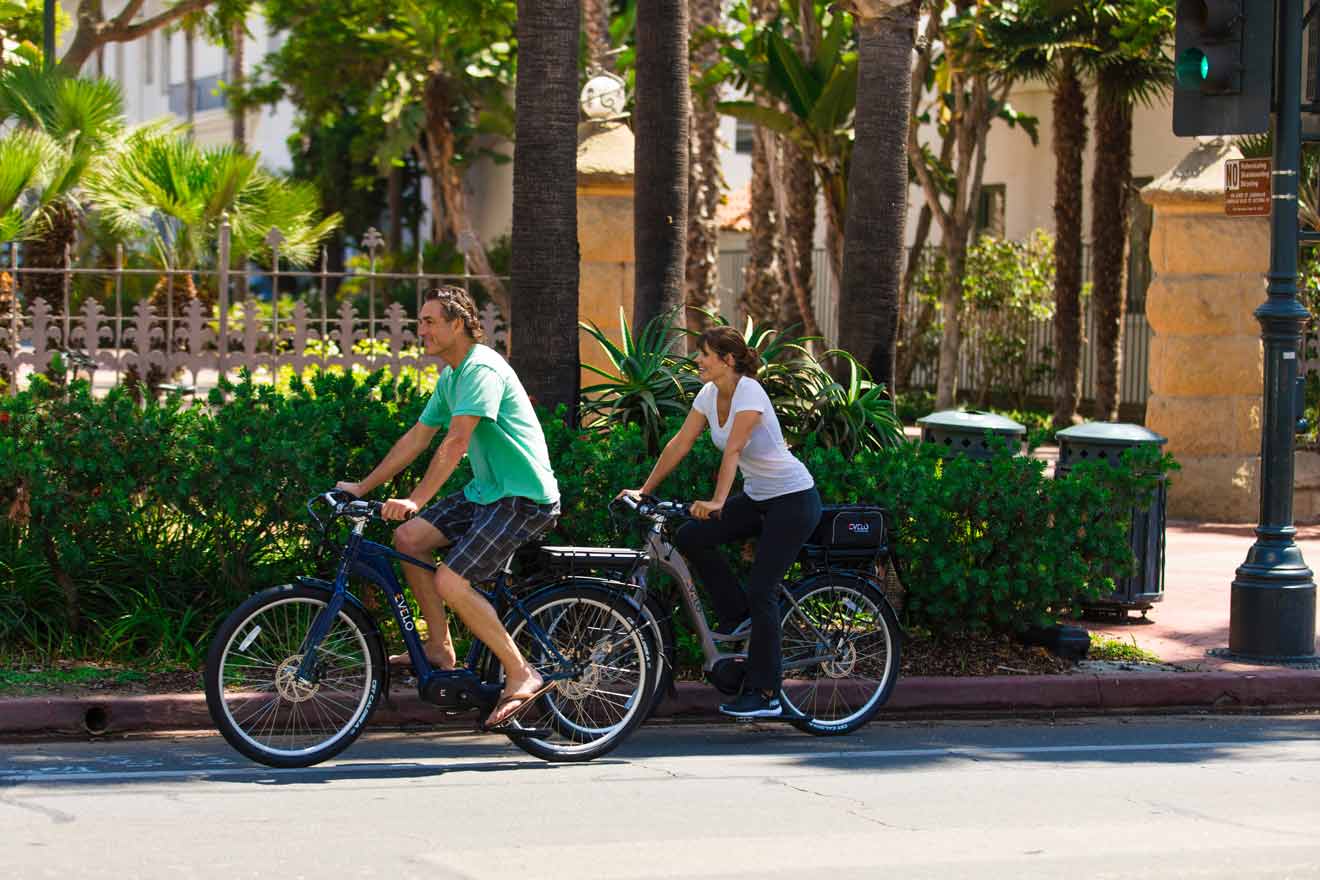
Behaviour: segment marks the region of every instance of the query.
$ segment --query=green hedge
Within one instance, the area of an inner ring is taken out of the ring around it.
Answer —
[[[0,655],[197,661],[222,613],[252,591],[323,566],[303,503],[336,480],[364,476],[419,413],[427,395],[412,382],[321,374],[308,384],[295,379],[285,391],[246,381],[214,392],[206,405],[186,406],[178,400],[141,405],[120,389],[93,400],[83,382],[64,390],[38,381],[32,390],[0,402],[0,535]],[[1155,453],[1140,455],[1118,470],[1103,464],[1078,466],[1065,481],[1044,479],[1041,463],[1001,452],[991,463],[941,459],[933,447],[916,445],[846,458],[839,452],[809,445],[797,450],[816,477],[826,502],[867,501],[895,510],[906,585],[905,622],[941,635],[970,630],[1005,631],[1047,621],[1082,595],[1102,595],[1131,565],[1125,511],[1150,492],[1154,475],[1172,466]],[[620,488],[640,486],[651,464],[640,429],[624,425],[606,434],[577,432],[549,416],[543,418],[563,497],[564,515],[554,540],[585,544],[629,541],[626,524],[610,518],[606,504]],[[709,497],[718,464],[718,452],[703,440],[661,490],[682,500]],[[398,478],[397,491],[406,493],[422,475],[425,457]],[[469,475],[460,471],[444,491],[460,487]]]

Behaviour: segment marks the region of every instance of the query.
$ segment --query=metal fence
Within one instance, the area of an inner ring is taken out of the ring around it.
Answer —
[[[221,375],[232,375],[243,369],[274,372],[286,365],[298,370],[315,365],[400,371],[420,366],[416,319],[425,290],[439,283],[475,287],[491,277],[426,273],[419,260],[414,273],[376,272],[377,254],[384,240],[376,230],[369,230],[362,243],[369,259],[366,271],[330,271],[323,252],[319,271],[289,271],[280,267],[278,230],[267,237],[274,256],[270,271],[243,261],[244,269],[230,269],[230,227],[221,225],[215,270],[127,268],[121,248],[112,267],[73,267],[42,269],[23,265],[21,245],[11,244],[0,253],[0,375],[18,379],[8,383],[12,394],[32,371],[47,370],[57,353],[92,375],[94,387],[117,384],[127,374],[165,376],[193,386],[212,387]],[[507,350],[507,322],[492,302],[479,313],[489,343]],[[59,277],[62,303],[25,295],[25,287],[41,277]],[[151,285],[164,308],[158,312],[145,297],[126,308],[126,286]],[[182,292],[196,284],[214,298],[212,305]],[[281,299],[281,291],[293,291],[292,305]],[[399,299],[416,299],[411,312]]]
[[[1122,404],[1144,405],[1149,395],[1147,368],[1151,330],[1144,313],[1129,313],[1124,316],[1120,342],[1122,358],[1120,400]],[[827,343],[833,347],[838,337],[837,299],[827,254],[822,248],[814,252],[814,305],[818,323]],[[746,251],[721,251],[719,270],[719,302],[721,314],[733,323],[737,317],[739,300],[744,289],[744,270],[748,256]],[[1053,324],[1051,320],[1034,320],[1027,327],[1027,368],[1053,364]],[[1084,345],[1081,359],[1083,399],[1094,399],[1097,351],[1092,343],[1095,318],[1093,305],[1089,305],[1083,314]],[[984,367],[984,355],[971,340],[960,351],[958,388],[976,388]],[[934,389],[937,364],[930,358],[914,368],[910,386]],[[1030,396],[1053,397],[1052,379],[1046,376],[1030,384],[1026,390]],[[915,318],[919,303],[909,302],[908,322]]]

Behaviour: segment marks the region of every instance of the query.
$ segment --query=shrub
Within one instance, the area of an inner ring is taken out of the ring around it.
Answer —
[[[129,658],[196,663],[214,625],[248,592],[322,569],[302,502],[339,479],[363,477],[421,411],[427,393],[410,381],[323,374],[308,382],[292,376],[286,392],[245,380],[216,390],[206,403],[185,409],[179,399],[137,405],[124,390],[94,400],[82,381],[61,389],[37,379],[31,391],[0,401],[0,511],[8,515],[0,532],[0,656]],[[968,630],[1010,630],[1046,621],[1082,596],[1104,594],[1131,566],[1126,515],[1172,462],[1149,450],[1130,452],[1118,469],[1102,463],[1079,465],[1063,480],[1045,480],[1040,463],[1001,452],[990,462],[940,459],[934,447],[911,445],[851,452],[810,439],[798,450],[828,502],[878,502],[893,511],[907,592],[905,622],[945,634]],[[563,515],[552,541],[612,545],[630,541],[630,521],[611,520],[607,502],[621,489],[640,485],[654,461],[640,424],[624,424],[607,433],[569,429],[561,412],[541,417],[563,497]],[[660,489],[664,496],[687,500],[711,497],[720,453],[703,439]],[[426,455],[378,495],[406,493],[422,477]],[[660,441],[672,436],[682,421],[676,416],[660,424]],[[471,477],[465,466],[441,491],[453,491]],[[389,540],[382,525],[376,539]]]

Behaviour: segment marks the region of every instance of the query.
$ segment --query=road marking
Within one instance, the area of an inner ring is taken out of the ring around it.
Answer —
[[[255,765],[219,768],[202,766],[174,770],[104,771],[85,765],[64,766],[47,771],[11,773],[0,772],[0,787],[27,784],[115,782],[198,779],[232,777],[257,777],[295,779],[299,776],[357,776],[420,771],[459,772],[471,764],[499,762],[569,769],[568,765],[548,765],[520,755],[500,756],[486,755],[480,757],[419,759],[405,762],[365,759],[342,763],[327,763],[307,768],[279,769]],[[748,756],[768,763],[796,762],[802,759],[836,761],[868,759],[954,758],[979,759],[1037,755],[1077,755],[1115,753],[1146,753],[1229,750],[1239,753],[1249,748],[1264,746],[1320,746],[1320,739],[1289,739],[1248,742],[1232,741],[1035,746],[955,747],[916,749],[860,749],[854,750],[777,752]],[[647,756],[630,759],[620,755],[596,766],[679,764],[715,762],[727,765],[731,757],[726,754]]]

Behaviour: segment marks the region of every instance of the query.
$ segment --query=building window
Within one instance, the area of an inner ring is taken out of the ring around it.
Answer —
[[[736,119],[735,152],[741,154],[752,154],[756,127],[752,122],[741,119]]]
[[[976,215],[975,236],[986,235],[1002,238],[1005,233],[1006,184],[984,184],[981,190]]]
[[[168,95],[170,92],[170,87],[172,68],[171,60],[172,42],[172,35],[168,33],[164,33],[161,40],[161,91],[162,95]]]
[[[220,88],[221,75],[217,74],[199,78],[194,81],[193,98],[193,112],[198,113],[210,110],[224,108],[226,104],[224,95]],[[172,83],[169,88],[169,108],[171,113],[180,116],[187,116],[188,108],[186,100],[187,83]]]
[[[149,85],[153,84],[154,80],[154,63],[155,59],[154,50],[154,32],[148,32],[145,37],[143,44],[143,70],[144,84]]]

